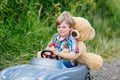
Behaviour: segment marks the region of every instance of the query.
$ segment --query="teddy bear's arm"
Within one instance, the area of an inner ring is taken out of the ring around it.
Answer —
[[[78,42],[79,51],[79,55],[80,55],[85,52],[86,52],[86,47],[84,43],[85,42],[79,41],[81,42]]]

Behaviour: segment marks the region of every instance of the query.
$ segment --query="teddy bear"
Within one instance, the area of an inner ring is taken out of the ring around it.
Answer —
[[[95,31],[87,19],[80,17],[73,17],[74,21],[74,31],[71,33],[75,38],[76,36],[76,40],[77,39],[80,52],[78,56],[76,56],[76,60],[81,63],[86,64],[90,70],[94,70],[98,69],[102,66],[103,62],[103,60],[101,56],[97,54],[87,52],[86,50],[86,46],[84,42],[84,41],[93,39],[95,35]],[[66,51],[68,50],[63,50]]]

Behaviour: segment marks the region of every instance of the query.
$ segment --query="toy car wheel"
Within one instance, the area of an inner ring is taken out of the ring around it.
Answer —
[[[91,77],[90,73],[89,71],[86,77],[86,80],[92,80],[92,75]]]

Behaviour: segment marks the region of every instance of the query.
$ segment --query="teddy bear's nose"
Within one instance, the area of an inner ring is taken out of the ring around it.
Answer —
[[[74,31],[72,31],[72,34],[75,38],[77,35],[78,34]]]

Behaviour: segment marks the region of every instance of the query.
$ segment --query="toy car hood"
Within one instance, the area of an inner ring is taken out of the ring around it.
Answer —
[[[79,63],[76,67],[68,68],[58,60],[51,59],[37,58],[32,58],[29,63],[29,64],[18,65],[16,66],[9,67],[1,71],[0,76],[0,80],[85,80],[86,78],[86,76],[88,72],[88,67],[87,69],[86,65],[80,64]]]

